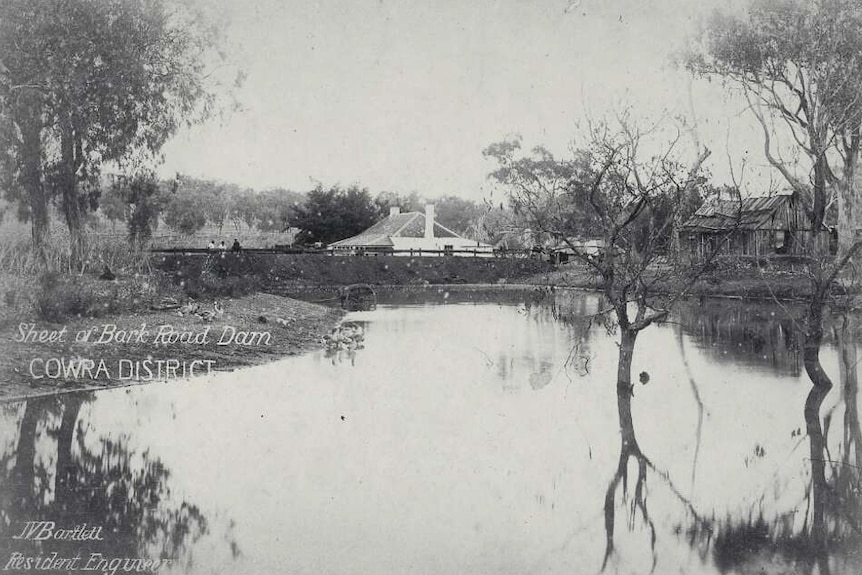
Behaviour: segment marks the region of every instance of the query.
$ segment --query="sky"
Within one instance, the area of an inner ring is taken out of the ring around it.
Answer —
[[[695,117],[700,141],[713,151],[708,167],[718,181],[728,181],[732,165],[736,178],[747,156],[745,179],[762,187],[768,172],[753,147],[761,144],[755,124],[718,84],[693,79],[673,65],[672,57],[711,9],[729,7],[730,0],[382,0],[203,0],[228,26],[227,50],[233,62],[248,74],[236,96],[243,109],[181,132],[164,149],[163,175],[183,174],[227,181],[260,189],[279,186],[299,191],[311,190],[317,183],[366,186],[372,191],[418,192],[428,197],[455,195],[478,201],[496,193],[486,176],[495,166],[481,154],[489,144],[520,134],[526,147],[542,144],[564,156],[583,129],[585,118],[600,118],[626,107],[645,123]]]

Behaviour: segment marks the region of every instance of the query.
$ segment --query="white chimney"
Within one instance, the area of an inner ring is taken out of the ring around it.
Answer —
[[[435,212],[433,204],[425,204],[425,232],[424,237],[427,239],[434,238],[434,234]]]
[[[391,206],[390,208],[389,215],[392,216],[399,215],[400,213],[400,207],[398,206]]]

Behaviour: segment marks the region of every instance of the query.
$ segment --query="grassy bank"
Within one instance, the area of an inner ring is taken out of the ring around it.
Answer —
[[[7,243],[0,254],[0,340],[4,352],[0,358],[0,401],[78,389],[92,389],[167,379],[261,363],[321,347],[321,338],[341,319],[342,311],[269,294],[258,293],[257,285],[239,276],[200,274],[194,282],[177,279],[155,268],[147,252],[133,250],[125,243],[90,241],[84,261],[72,262],[68,257],[66,237],[52,237],[44,254],[33,254],[26,239]],[[171,341],[173,333],[199,335],[197,342]],[[76,341],[76,335],[90,332],[86,340]],[[134,337],[135,330],[146,332],[143,337]],[[110,334],[124,334],[130,337],[114,337]]]

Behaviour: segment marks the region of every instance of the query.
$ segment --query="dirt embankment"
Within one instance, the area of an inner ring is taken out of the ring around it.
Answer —
[[[255,294],[233,299],[224,299],[199,303],[189,302],[180,307],[158,311],[151,310],[97,318],[79,318],[61,324],[35,320],[6,325],[0,330],[3,353],[0,359],[0,401],[82,389],[96,389],[170,379],[262,363],[322,347],[321,339],[343,316],[339,310],[269,294]]]
[[[553,265],[539,260],[517,258],[427,257],[377,256],[353,257],[310,254],[260,254],[227,252],[212,254],[168,255],[157,257],[155,262],[159,269],[167,273],[177,281],[187,282],[193,290],[200,284],[201,291],[206,291],[211,278],[217,278],[222,285],[235,284],[239,287],[267,289],[283,292],[284,288],[346,285],[364,283],[376,285],[477,284],[493,284],[531,276],[553,270]]]

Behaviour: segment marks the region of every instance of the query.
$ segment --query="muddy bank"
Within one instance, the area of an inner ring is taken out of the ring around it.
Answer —
[[[78,390],[88,390],[152,382],[199,375],[262,363],[320,348],[322,336],[338,323],[343,314],[340,310],[270,294],[255,294],[233,299],[224,299],[197,303],[186,302],[178,308],[135,312],[97,318],[81,318],[61,323],[27,320],[0,328],[0,338],[4,351],[0,360],[0,401]]]

